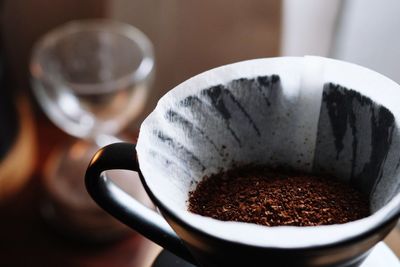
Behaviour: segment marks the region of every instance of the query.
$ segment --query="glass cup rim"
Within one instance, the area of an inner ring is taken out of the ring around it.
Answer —
[[[123,88],[127,85],[133,83],[139,83],[147,79],[152,73],[155,64],[153,46],[148,37],[141,31],[137,28],[127,23],[109,19],[84,19],[82,20],[73,20],[51,30],[42,36],[35,44],[32,50],[30,65],[30,69],[31,75],[35,78],[40,77],[40,79],[52,80],[59,79],[54,76],[51,71],[43,71],[43,67],[40,61],[41,57],[45,50],[53,46],[60,41],[74,34],[82,32],[107,32],[121,35],[136,43],[142,55],[140,62],[137,68],[124,75],[109,81],[89,83],[78,83],[62,80],[62,83],[70,85],[77,91],[81,93],[89,93],[94,91],[106,93],[117,88]]]

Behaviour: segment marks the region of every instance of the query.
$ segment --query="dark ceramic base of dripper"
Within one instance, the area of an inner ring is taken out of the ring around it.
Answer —
[[[151,267],[197,267],[197,265],[194,265],[186,261],[172,253],[167,250],[163,249],[158,255],[154,261]],[[346,267],[359,267],[362,261],[362,260],[356,262],[349,265],[346,265]]]
[[[381,243],[374,248],[372,252],[361,266],[362,267],[373,267],[377,266],[394,267],[400,267],[400,262],[389,248],[385,244]],[[158,255],[154,261],[151,267],[196,267],[196,266],[178,257],[172,253],[167,250],[163,249]],[[356,266],[359,263],[352,263]],[[349,266],[354,266],[353,264]]]
[[[152,267],[196,267],[196,266],[186,261],[172,253],[167,250],[163,249],[158,255],[152,265]]]

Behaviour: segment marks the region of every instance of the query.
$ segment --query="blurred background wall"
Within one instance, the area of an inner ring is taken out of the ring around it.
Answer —
[[[163,1],[155,0],[142,1],[138,0],[117,0],[112,2],[110,17],[130,23],[144,31],[154,43],[157,63],[156,78],[154,89],[156,98],[179,83],[205,70],[237,61],[261,57],[277,56],[279,52],[281,5],[281,1],[277,0],[266,1],[260,0],[249,0],[232,1],[228,0],[212,1],[189,1],[167,0]],[[153,108],[154,100],[148,107],[148,111]]]
[[[397,13],[400,9],[400,2],[396,0],[381,1],[377,0],[333,0],[329,1],[307,0],[300,1],[292,0],[283,0],[282,11],[282,37],[281,54],[302,56],[306,54],[326,56],[353,62],[377,71],[400,83],[400,69],[399,65],[400,59],[400,17]]]
[[[35,41],[42,35],[53,28],[71,20],[78,19],[98,17],[105,17],[108,12],[108,8],[106,0],[85,0],[83,1],[75,0],[1,0],[3,14],[1,24],[3,37],[7,59],[18,88],[27,91],[29,88],[28,64],[32,47]]]
[[[372,68],[400,82],[400,72],[397,64],[400,60],[400,36],[399,32],[400,18],[397,13],[400,8],[400,2],[396,0],[388,0],[384,2],[377,0],[333,0],[329,1],[309,0],[234,1],[224,0],[219,1],[137,0],[52,0],[14,0],[3,2],[3,31],[7,53],[20,88],[29,88],[27,64],[32,44],[42,34],[63,23],[74,19],[106,17],[127,22],[136,26],[149,36],[154,43],[157,60],[157,73],[153,96],[147,110],[151,110],[157,98],[165,92],[184,80],[207,69],[240,60],[281,55],[300,55],[308,54],[326,56],[347,60]]]
[[[4,35],[6,35],[6,48],[11,56],[10,59],[20,87],[26,90],[29,86],[27,66],[32,45],[39,37],[49,30],[70,20],[86,18],[111,18],[129,23],[139,28],[150,38],[154,45],[157,63],[156,68],[156,78],[152,95],[144,114],[152,110],[158,98],[167,91],[176,85],[194,75],[211,68],[241,60],[262,57],[277,56],[279,52],[280,34],[281,0],[265,1],[261,0],[239,1],[222,0],[218,1],[138,0],[52,0],[14,0],[4,2]]]
[[[375,0],[351,0],[342,2],[342,11],[339,18],[336,35],[331,53],[332,57],[349,61],[371,68],[387,76],[400,83],[400,17],[398,13],[400,9],[400,1],[394,0],[379,1]]]

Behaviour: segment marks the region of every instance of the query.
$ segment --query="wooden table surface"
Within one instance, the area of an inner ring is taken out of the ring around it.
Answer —
[[[7,199],[0,202],[0,266],[106,266],[137,267],[149,266],[159,251],[159,247],[133,231],[121,240],[103,244],[86,244],[68,237],[48,225],[41,215],[39,210],[44,193],[44,188],[41,177],[42,169],[47,158],[54,147],[71,138],[59,130],[40,114],[36,120],[38,147],[38,163],[32,176],[22,189]]]

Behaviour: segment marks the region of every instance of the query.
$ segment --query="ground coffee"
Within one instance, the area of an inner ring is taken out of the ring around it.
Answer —
[[[362,218],[369,215],[369,203],[368,198],[348,185],[333,178],[271,170],[266,167],[243,167],[226,172],[206,177],[198,184],[195,190],[189,193],[189,201],[188,210],[198,214],[225,221],[237,221],[254,223],[269,226],[287,225],[298,226],[312,226],[344,223]]]

